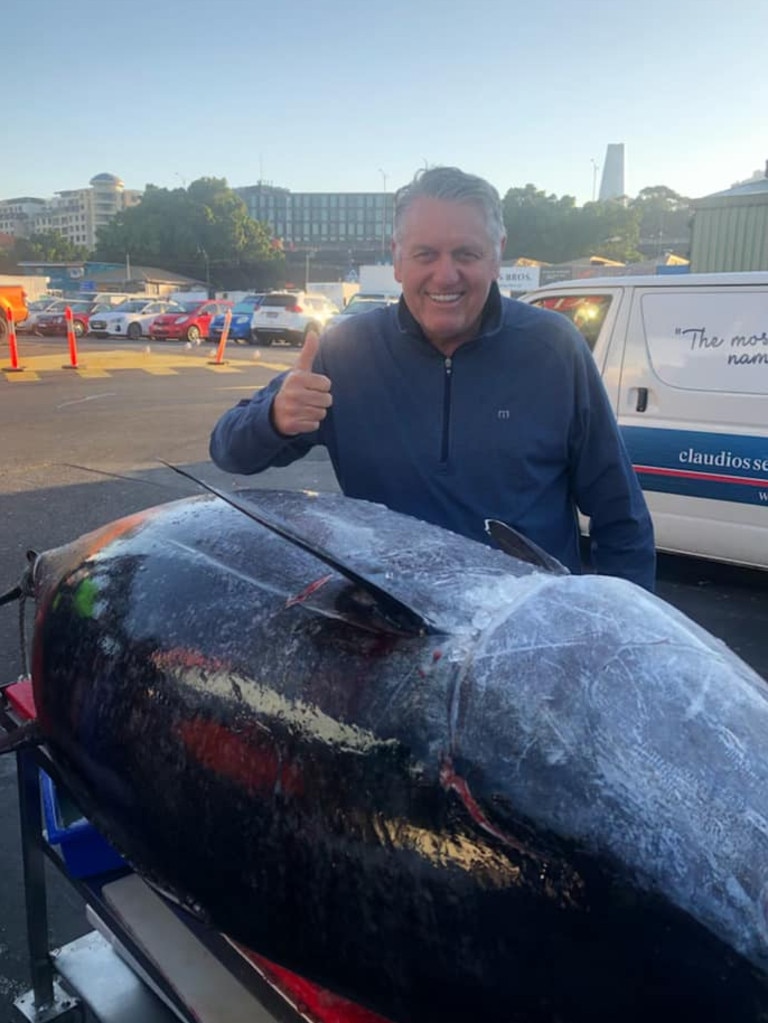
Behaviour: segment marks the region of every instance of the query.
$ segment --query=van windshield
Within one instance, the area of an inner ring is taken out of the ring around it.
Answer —
[[[611,295],[553,295],[537,299],[532,304],[561,313],[570,319],[583,335],[590,348],[594,348],[611,302]]]

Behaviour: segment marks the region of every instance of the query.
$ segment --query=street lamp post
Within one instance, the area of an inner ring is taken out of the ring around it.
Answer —
[[[593,168],[592,198],[593,203],[596,198],[596,183],[598,170],[598,166],[597,162],[593,159],[591,159],[591,163]]]
[[[305,255],[305,290],[309,291],[310,273],[310,262],[312,257],[317,253],[317,249],[307,248]]]
[[[381,224],[381,255],[382,263],[386,262],[386,225],[387,203],[387,175],[383,169],[379,168],[379,172],[382,176],[383,182],[383,198]]]
[[[206,249],[199,245],[199,253],[203,256],[205,267],[205,273],[207,297],[211,299],[210,276],[210,270],[209,259]]]

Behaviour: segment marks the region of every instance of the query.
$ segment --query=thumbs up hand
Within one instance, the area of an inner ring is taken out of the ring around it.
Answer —
[[[331,382],[327,376],[313,372],[312,367],[319,348],[319,336],[315,331],[309,331],[294,369],[288,373],[272,404],[272,422],[278,432],[287,437],[315,431],[325,417],[332,403]]]

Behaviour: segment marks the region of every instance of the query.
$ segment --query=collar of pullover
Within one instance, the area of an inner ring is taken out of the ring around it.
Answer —
[[[476,336],[471,341],[476,341],[495,333],[502,327],[502,299],[497,283],[493,281],[482,314],[480,328]],[[397,317],[399,329],[402,333],[414,336],[430,344],[419,324],[408,309],[403,296],[401,296],[397,310]]]

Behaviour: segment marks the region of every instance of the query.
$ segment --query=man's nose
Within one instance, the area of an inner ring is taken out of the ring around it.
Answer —
[[[440,283],[455,283],[459,278],[459,269],[458,265],[451,254],[447,253],[440,256],[432,265],[432,273],[433,281]]]

